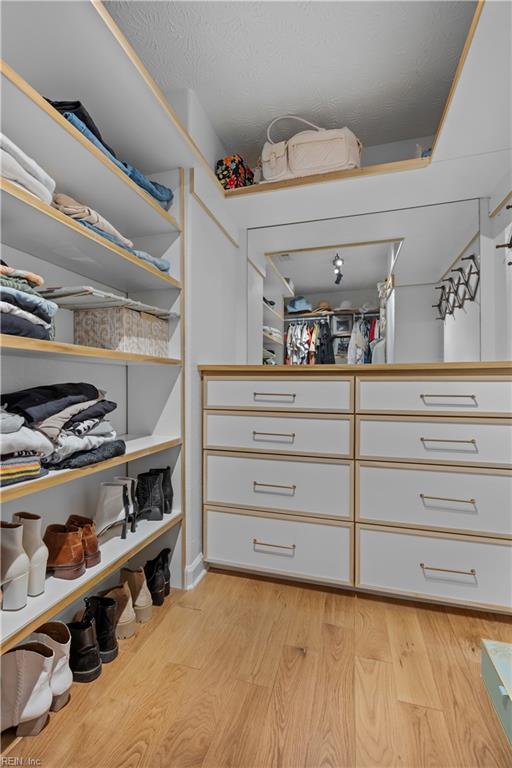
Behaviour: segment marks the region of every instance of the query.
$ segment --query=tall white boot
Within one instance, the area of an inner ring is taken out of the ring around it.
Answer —
[[[37,735],[46,723],[52,700],[50,682],[54,653],[52,649],[41,643],[35,642],[21,645],[4,653],[1,658],[1,673],[2,677],[1,696],[1,724],[2,730],[15,726],[17,727],[16,736]]]
[[[45,586],[46,567],[48,558],[48,549],[44,543],[42,537],[41,529],[42,525],[42,519],[39,515],[26,512],[18,512],[13,515],[13,523],[20,523],[23,527],[23,535],[22,539],[23,547],[30,560],[30,565],[28,587],[28,596],[37,596],[44,592]]]
[[[28,556],[24,550],[22,542],[23,534],[23,526],[18,523],[0,522],[1,543],[0,578],[3,593],[2,610],[18,610],[24,607],[27,601],[30,561]]]
[[[70,631],[65,623],[58,621],[53,621],[42,625],[28,637],[26,642],[35,642],[42,643],[50,648],[54,653],[50,684],[52,695],[51,711],[57,711],[68,703],[70,696],[70,691],[73,680],[73,676],[69,664],[71,641]]]
[[[97,536],[99,537],[104,534],[115,526],[123,524],[123,533],[122,537],[126,538],[127,527],[129,511],[129,505],[128,490],[125,484],[121,482],[105,482],[100,484],[100,491],[95,514],[95,520]]]

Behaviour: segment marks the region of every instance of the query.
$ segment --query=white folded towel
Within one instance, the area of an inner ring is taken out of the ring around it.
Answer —
[[[51,205],[52,199],[52,195],[46,187],[32,175],[26,171],[16,159],[2,148],[0,148],[0,175],[5,178],[16,183],[47,204]]]
[[[56,185],[56,181],[46,173],[36,161],[24,153],[21,149],[4,134],[0,133],[0,147],[9,154],[21,165],[24,170],[38,181],[53,195]]]

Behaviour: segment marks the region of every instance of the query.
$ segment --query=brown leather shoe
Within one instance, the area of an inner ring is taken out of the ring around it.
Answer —
[[[82,531],[82,542],[84,553],[86,569],[95,565],[101,561],[101,554],[97,537],[95,522],[92,518],[90,518],[74,514],[69,516],[66,525],[79,527]]]
[[[47,567],[47,572],[53,574],[56,578],[69,579],[79,578],[85,571],[85,563],[84,550],[82,542],[82,529],[73,525],[50,524],[46,529],[44,536],[44,540],[49,552]]]

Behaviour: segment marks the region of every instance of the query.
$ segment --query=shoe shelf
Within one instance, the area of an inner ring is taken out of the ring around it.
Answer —
[[[279,346],[283,346],[284,342],[265,332],[263,332],[264,343],[268,345],[272,345],[273,344]]]
[[[0,179],[2,222],[2,242],[20,251],[31,253],[48,262],[72,271],[92,280],[100,279],[102,283],[115,286],[119,290],[126,292],[145,290],[171,289],[177,292],[181,290],[182,283],[84,227],[74,220],[41,201],[33,195],[5,179]]]
[[[85,358],[90,362],[107,364],[126,365],[156,364],[160,365],[181,366],[181,360],[176,358],[161,357],[136,353],[122,352],[106,349],[69,343],[34,339],[5,334],[0,334],[0,352],[5,355],[30,355],[36,357],[54,357],[58,359],[66,359]]]
[[[30,156],[34,158],[57,182],[57,191],[64,192],[95,209],[111,222],[127,237],[161,234],[179,234],[180,228],[173,215],[161,207],[157,201],[134,182],[71,124],[5,62],[0,60],[1,83],[3,106],[3,131]]]
[[[182,522],[183,514],[178,510],[169,515],[164,515],[164,519],[160,521],[140,520],[134,533],[128,533],[127,538],[123,540],[118,536],[100,544],[101,562],[97,565],[87,569],[83,575],[76,579],[70,580],[59,579],[52,576],[46,578],[44,593],[36,597],[28,597],[27,606],[17,611],[1,611],[1,652],[5,652],[21,641],[36,628],[64,609],[129,560],[136,554],[164,533]]]
[[[277,310],[263,302],[264,317],[266,316],[270,322],[266,324],[271,324],[271,322],[275,322],[275,318],[282,322],[284,318]]]
[[[126,463],[145,456],[164,451],[182,444],[181,438],[165,438],[160,435],[136,437],[137,436],[118,436],[126,441],[126,454],[78,469],[66,469],[55,471],[51,471],[43,477],[14,484],[0,489],[0,502],[4,503],[21,498],[25,496],[67,483]]]

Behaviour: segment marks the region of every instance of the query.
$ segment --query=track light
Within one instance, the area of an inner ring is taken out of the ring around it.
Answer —
[[[341,283],[343,276],[343,275],[338,269],[335,280],[335,284],[338,285]]]

